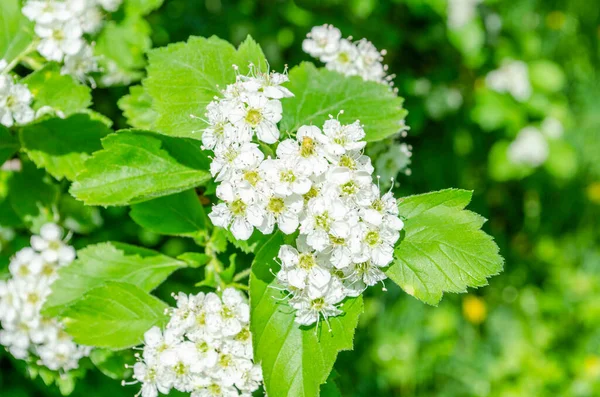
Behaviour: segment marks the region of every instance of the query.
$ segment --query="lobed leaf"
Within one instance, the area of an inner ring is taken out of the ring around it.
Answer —
[[[151,129],[157,117],[156,113],[152,108],[152,100],[151,96],[147,94],[142,86],[132,86],[130,89],[130,93],[121,98],[118,102],[118,106],[123,112],[129,125],[135,128],[142,129]]]
[[[88,246],[78,251],[76,260],[67,266],[61,268],[58,273],[59,277],[51,287],[52,291],[45,303],[42,312],[47,316],[56,316],[92,289],[110,281],[129,283],[136,286],[147,293],[160,285],[173,271],[186,266],[185,262],[160,254],[158,252],[121,243],[107,242]]]
[[[400,215],[406,218],[404,230],[405,236],[395,250],[395,260],[385,273],[408,293],[429,304],[435,305],[440,301],[444,292],[464,293],[470,287],[478,287],[487,285],[487,278],[499,273],[503,267],[503,259],[499,254],[499,250],[492,237],[480,230],[485,221],[483,217],[464,209],[471,197],[471,192],[457,189],[451,189],[404,198],[399,204]]]
[[[148,76],[143,82],[145,90],[152,97],[152,105],[158,116],[153,127],[158,131],[167,135],[200,139],[201,135],[199,131],[205,126],[205,122],[189,116],[204,117],[206,105],[228,85],[235,82],[234,64],[240,67],[240,73],[246,73],[250,62],[261,66],[266,64],[263,52],[252,38],[248,37],[237,50],[228,42],[215,36],[208,38],[192,37],[185,43],[175,43],[163,48],[153,49],[149,54]]]
[[[315,125],[320,127],[331,115],[336,116],[342,109],[344,113],[339,115],[339,120],[344,123],[352,123],[358,119],[364,126],[367,141],[379,141],[400,131],[403,126],[407,111],[402,107],[403,99],[399,97],[386,86],[375,82],[368,82],[357,76],[348,77],[336,72],[325,69],[318,69],[311,63],[305,62],[291,69],[289,75],[290,82],[287,87],[296,95],[282,102],[283,108],[283,118],[280,124],[281,131],[291,133],[296,131],[302,125]]]
[[[326,382],[331,371],[339,351],[352,349],[354,332],[363,309],[362,298],[348,299],[343,304],[344,315],[330,318],[329,322],[331,329],[322,321],[317,331],[315,327],[300,326],[294,322],[295,314],[281,299],[285,294],[273,288],[276,284],[270,269],[277,273],[278,266],[274,259],[285,240],[280,232],[274,234],[262,245],[253,262],[250,281],[251,325],[256,362],[261,362],[266,391],[270,397],[291,396],[318,396],[320,392],[320,385]]]
[[[155,325],[162,326],[169,320],[165,312],[168,307],[165,303],[132,284],[116,282],[109,282],[87,292],[84,296],[64,311],[61,316],[66,332],[73,337],[74,342],[84,345],[114,349],[125,349],[142,343],[144,333]]]
[[[172,194],[205,184],[212,177],[207,170],[209,166],[208,159],[197,143],[191,140],[177,139],[139,130],[125,130],[108,136],[102,140],[103,150],[95,152],[91,158],[86,161],[84,171],[78,174],[70,190],[71,194],[88,205],[129,205]]]

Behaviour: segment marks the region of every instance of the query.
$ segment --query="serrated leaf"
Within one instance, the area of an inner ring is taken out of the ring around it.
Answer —
[[[179,193],[132,205],[130,215],[137,224],[158,234],[177,235],[195,237],[202,233],[205,233],[206,223],[206,215],[203,207],[195,191],[192,189]]]
[[[343,123],[352,123],[358,119],[364,126],[367,141],[379,141],[400,131],[408,111],[402,108],[403,99],[399,97],[386,86],[378,83],[365,81],[357,76],[350,77],[325,69],[317,69],[313,64],[305,62],[291,69],[289,73],[290,82],[287,86],[295,96],[282,101],[283,109],[283,118],[280,124],[281,132],[294,132],[302,125],[315,125],[320,127],[331,115],[336,116],[341,110],[345,111],[337,118]]]
[[[59,118],[46,119],[37,123],[28,125],[22,128],[19,135],[22,147],[37,166],[42,167],[57,179],[64,179],[73,180],[78,173],[84,168],[84,162],[90,157],[91,153],[102,148],[101,140],[112,131],[102,122],[92,119],[88,114],[75,114],[65,119]]]
[[[121,98],[118,102],[118,106],[123,112],[129,125],[135,128],[144,129],[151,129],[157,117],[156,113],[152,108],[152,97],[146,93],[142,86],[132,86],[130,89],[130,93]]]
[[[33,231],[38,231],[42,224],[48,222],[53,221],[54,217],[53,209],[58,200],[59,194],[59,189],[46,175],[43,170],[38,170],[32,162],[22,160],[22,170],[18,172],[14,172],[9,181],[9,201],[12,208],[22,221]]]
[[[88,108],[91,104],[92,100],[90,88],[75,81],[72,76],[61,74],[60,67],[57,63],[49,63],[44,67],[32,73],[23,79],[21,82],[27,85],[33,95],[34,99],[33,106],[34,111],[46,106],[62,112],[66,116]]]
[[[214,36],[209,38],[192,37],[185,43],[171,44],[167,47],[155,49],[149,52],[148,76],[143,83],[147,93],[152,97],[153,107],[158,115],[154,127],[160,132],[168,135],[200,139],[202,130],[205,125],[203,121],[191,118],[190,115],[204,117],[206,105],[228,85],[235,82],[234,64],[240,67],[240,73],[247,73],[249,61],[261,65],[265,63],[264,56],[258,45],[249,36],[238,51],[228,42]]]
[[[19,144],[17,139],[10,133],[9,129],[0,124],[0,166],[7,160],[11,158],[19,149]]]
[[[471,192],[454,189],[408,197],[399,203],[400,216],[405,217],[404,238],[395,249],[395,260],[385,273],[408,293],[429,304],[435,305],[440,301],[444,292],[464,293],[468,287],[478,287],[487,285],[487,278],[497,274],[503,269],[503,259],[499,254],[499,250],[492,237],[480,230],[486,219],[470,211],[463,209],[470,199]]]
[[[77,175],[70,191],[75,197],[88,205],[129,205],[172,194],[202,185],[212,179],[208,170],[208,158],[195,141],[171,138],[149,132],[133,130],[126,130],[108,136],[101,141],[104,149],[94,153],[85,164],[85,170]]]
[[[28,20],[21,12],[21,2],[18,0],[2,0],[0,3],[0,59],[4,59],[8,64],[26,50],[31,43],[34,37],[33,30],[33,23]]]
[[[84,345],[114,349],[124,349],[140,344],[143,340],[143,335],[147,330],[156,325],[161,326],[168,321],[168,316],[164,313],[168,306],[163,302],[133,284],[114,282],[109,282],[87,292],[84,296],[64,311],[61,316],[66,332],[73,337],[74,342]]]
[[[92,245],[78,251],[76,260],[67,266],[61,268],[58,273],[58,279],[51,287],[52,291],[44,304],[43,313],[47,316],[55,316],[71,304],[82,297],[89,290],[110,281],[130,283],[147,292],[151,291],[159,285],[173,272],[178,269],[187,266],[184,262],[158,253],[158,252],[121,243],[108,242]]]
[[[325,323],[321,323],[317,332],[314,327],[302,327],[294,322],[295,316],[291,308],[280,301],[285,294],[269,287],[274,286],[274,277],[270,270],[277,272],[278,266],[273,259],[277,254],[280,246],[285,242],[281,233],[275,233],[262,246],[253,262],[250,282],[251,328],[256,361],[261,362],[267,395],[272,397],[293,396],[319,396],[320,385],[326,381],[339,351],[351,349],[353,345],[353,337],[363,305],[361,297],[354,299],[347,299],[343,304],[344,315],[330,318],[331,332]]]

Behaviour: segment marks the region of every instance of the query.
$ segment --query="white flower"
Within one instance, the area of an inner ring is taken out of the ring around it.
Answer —
[[[359,296],[368,286],[372,286],[387,278],[387,277],[380,267],[369,260],[357,263],[353,263],[344,269],[343,270],[343,283],[346,289],[347,295],[353,297]]]
[[[321,60],[326,63],[326,68],[332,70],[339,72],[345,75],[357,75],[359,71],[357,67],[356,62],[359,56],[359,52],[357,47],[353,43],[343,38],[339,43],[339,47],[336,53],[321,56]]]
[[[21,125],[26,124],[34,120],[34,113],[30,105],[33,99],[32,94],[26,86],[21,84],[15,84],[9,75],[0,75],[0,124],[11,128],[14,124]]]
[[[27,18],[40,24],[44,24],[49,25],[58,22],[62,22],[66,21],[72,17],[72,13],[68,9],[66,3],[52,0],[27,0],[21,11]]]
[[[311,32],[307,34],[307,39],[304,40],[302,44],[303,51],[317,58],[334,54],[338,51],[340,45],[341,33],[339,30],[331,25],[325,25],[321,26],[316,26],[312,28]]]
[[[328,195],[322,195],[310,200],[307,206],[305,218],[301,221],[300,232],[307,236],[307,244],[318,251],[324,250],[329,244],[329,233],[333,225],[337,223],[343,223],[347,217],[349,211],[342,201],[334,196]]]
[[[535,127],[524,127],[518,134],[514,141],[508,147],[508,159],[515,164],[521,164],[536,168],[545,162],[549,154],[549,146],[547,141],[543,134]]]
[[[70,55],[65,55],[64,64],[61,70],[61,74],[67,74],[72,76],[85,83],[88,74],[99,71],[97,61],[94,56],[92,47],[88,45],[83,45],[77,53]]]
[[[142,383],[141,393],[142,397],[157,397],[159,392],[165,394],[169,393],[171,386],[163,381],[161,374],[161,369],[157,360],[148,362],[140,361],[135,364],[133,368],[133,378]]]
[[[83,32],[79,23],[73,19],[60,24],[44,25],[38,23],[35,27],[35,32],[41,39],[37,49],[42,56],[48,60],[61,62],[65,55],[76,55],[84,44],[82,36]]]
[[[281,86],[281,84],[288,82],[290,78],[285,74],[272,72],[270,73],[259,73],[255,76],[250,78],[245,78],[242,76],[243,81],[242,86],[247,92],[252,92],[261,93],[268,98],[275,99],[280,99],[295,96],[286,88]]]
[[[506,92],[510,93],[515,99],[522,102],[528,100],[532,92],[532,88],[529,79],[527,64],[521,61],[507,61],[500,68],[491,72],[487,75],[485,80],[488,87],[493,90],[501,93]]]
[[[296,167],[294,161],[286,161],[278,159],[267,159],[261,164],[260,169],[264,174],[266,179],[270,182],[274,193],[283,196],[288,196],[294,194],[301,195],[305,194],[310,190],[312,183],[309,178],[310,174],[306,168],[302,167]]]
[[[31,246],[36,250],[41,252],[42,257],[46,260],[51,262],[68,263],[72,261],[75,257],[75,251],[72,247],[65,244],[62,240],[62,230],[55,224],[49,223],[42,226],[40,230],[40,235],[35,235],[31,237]]]
[[[206,114],[209,126],[203,130],[202,141],[204,149],[212,150],[216,148],[220,150],[226,150],[228,146],[235,142],[250,142],[252,136],[247,129],[240,129],[233,126],[228,119],[230,113],[235,106],[234,101],[214,101],[208,104]]]
[[[219,299],[219,305],[212,310],[207,314],[207,322],[213,323],[224,336],[232,336],[240,333],[244,325],[249,322],[249,307],[243,298],[240,292],[232,288],[228,288],[223,292],[221,304]]]
[[[337,119],[331,118],[325,122],[323,129],[324,134],[323,143],[325,150],[330,157],[330,160],[335,159],[342,155],[347,151],[351,151],[360,150],[364,148],[367,143],[361,140],[365,137],[365,133],[358,120],[350,125],[342,125]]]
[[[324,288],[329,282],[331,278],[329,271],[323,268],[319,263],[320,261],[316,254],[305,244],[298,244],[300,251],[289,245],[282,245],[277,256],[281,260],[282,268],[281,272],[285,273],[285,276],[289,284],[293,287],[300,289],[306,288],[309,284],[318,289]]]
[[[279,143],[276,153],[279,159],[283,159],[286,164],[293,164],[293,168],[299,170],[300,173],[306,175],[321,175],[328,169],[328,163],[324,156],[323,150],[320,146],[320,141],[323,141],[321,130],[315,126],[303,126],[298,129],[296,136],[296,140],[291,139],[287,139]]]
[[[246,240],[251,236],[254,228],[262,224],[264,217],[264,212],[259,205],[255,205],[255,197],[240,194],[240,192],[234,189],[231,183],[224,182],[218,188],[218,196],[226,203],[220,203],[214,206],[209,216],[214,225],[230,229],[233,234],[237,239]]]
[[[105,10],[109,12],[113,12],[117,11],[122,2],[122,0],[96,0]]]
[[[391,191],[391,190],[380,197],[379,188],[374,183],[371,187],[374,199],[369,205],[358,210],[362,220],[376,227],[383,226],[383,227],[398,231],[402,230],[404,223],[399,217],[398,204]]]
[[[353,261],[359,263],[371,260],[373,264],[380,267],[384,267],[390,264],[393,259],[393,248],[395,243],[399,237],[399,233],[390,229],[374,227],[364,223],[360,223],[353,229],[351,238],[352,240],[351,246],[353,251]]]
[[[233,143],[228,146],[215,148],[215,157],[211,163],[210,168],[211,173],[217,182],[231,180],[236,170],[243,170],[263,161],[264,155],[256,143],[247,142],[240,144]]]
[[[343,300],[345,296],[343,287],[341,283],[333,278],[327,289],[323,290],[313,289],[309,289],[310,293],[305,296],[296,296],[290,300],[290,305],[297,310],[295,322],[301,325],[310,325],[319,321],[321,316],[325,319],[332,316],[337,316],[343,312],[335,306]]]
[[[273,144],[278,140],[280,135],[277,124],[282,118],[282,109],[281,102],[273,99],[269,99],[263,95],[250,93],[244,100],[244,105],[237,106],[230,111],[229,115],[229,119],[232,124],[243,131],[249,131],[256,134],[258,139],[269,144]]]
[[[304,201],[302,197],[296,194],[292,194],[288,196],[283,197],[277,194],[272,194],[266,197],[262,220],[261,224],[257,226],[262,233],[267,234],[271,234],[276,224],[282,232],[286,234],[291,234],[295,232],[299,225],[299,214],[303,207]]]

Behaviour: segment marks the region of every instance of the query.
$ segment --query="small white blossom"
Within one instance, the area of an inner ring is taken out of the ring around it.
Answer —
[[[0,124],[11,128],[14,124],[21,125],[26,124],[33,121],[35,114],[31,106],[33,97],[27,86],[13,82],[12,76],[0,74]]]
[[[489,72],[485,79],[486,85],[492,90],[503,93],[506,92],[510,93],[516,100],[523,102],[529,99],[532,92],[532,88],[530,83],[527,64],[521,61],[507,61],[499,69]]]
[[[549,154],[549,146],[547,141],[543,134],[535,127],[526,127],[520,131],[514,141],[508,147],[508,159],[515,164],[521,164],[533,167],[537,167],[543,164],[546,160]]]
[[[338,50],[340,45],[341,33],[339,30],[331,25],[325,25],[321,26],[316,26],[312,28],[311,32],[307,34],[307,39],[304,40],[302,44],[303,51],[316,58],[334,55]]]

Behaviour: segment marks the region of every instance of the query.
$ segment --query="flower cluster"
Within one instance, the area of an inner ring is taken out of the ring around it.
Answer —
[[[369,41],[364,38],[354,43],[351,37],[347,39],[342,38],[340,30],[331,25],[314,26],[303,42],[302,46],[304,51],[313,57],[317,58],[325,64],[327,69],[334,70],[345,75],[356,75],[360,76],[367,81],[375,81],[392,86],[392,76],[387,76],[387,65],[382,65],[383,57],[386,51],[380,51]]]
[[[215,225],[229,229],[237,239],[247,240],[256,228],[264,234],[271,234],[276,225],[285,235],[300,231],[295,247],[284,245],[279,254],[282,267],[276,278],[293,296],[289,303],[298,311],[296,322],[307,325],[318,321],[322,314],[324,318],[340,314],[339,303],[347,296],[358,296],[366,287],[386,278],[381,268],[388,266],[393,258],[393,247],[403,226],[392,193],[381,196],[378,185],[373,183],[371,158],[363,154],[365,133],[359,121],[346,125],[331,116],[322,127],[301,125],[295,136],[279,142],[275,151],[276,158],[265,157],[258,143],[253,142],[253,137],[264,144],[276,144],[280,134],[276,123],[282,118],[282,107],[279,99],[293,94],[279,85],[288,78],[278,73],[260,74],[256,76],[239,76],[236,82],[225,89],[222,97],[208,104],[207,118],[209,125],[202,135],[203,147],[215,151],[210,170],[219,184],[215,193],[222,202],[214,206],[209,216]]]
[[[75,344],[69,335],[64,332],[60,323],[56,319],[41,317],[40,310],[51,291],[50,287],[57,277],[57,269],[73,261],[75,254],[73,247],[66,245],[62,240],[62,231],[56,224],[46,224],[41,229],[40,235],[31,236],[31,246],[20,250],[11,261],[9,267],[11,278],[6,281],[0,281],[0,323],[2,327],[0,331],[0,344],[4,345],[11,354],[19,359],[28,359],[34,356],[40,358],[37,363],[55,371],[67,371],[77,368],[79,360],[89,354],[90,348]]]
[[[504,93],[509,93],[517,100],[521,102],[528,100],[532,93],[532,88],[529,80],[529,76],[527,64],[521,61],[511,61],[504,63],[499,69],[489,72],[485,79],[486,85],[491,89],[497,92]]]
[[[91,44],[86,41],[86,35],[94,34],[101,28],[103,19],[103,12],[113,12],[117,10],[123,0],[27,0],[22,9],[23,14],[29,19],[35,23],[35,32],[39,39],[37,47],[38,52],[49,61],[64,62],[62,73],[71,75],[83,81],[88,74],[99,70],[97,60],[94,56]]]
[[[26,85],[15,83],[11,75],[5,74],[0,74],[0,124],[10,127],[17,123],[18,125],[30,123],[35,118],[35,113],[31,107],[33,97]]]
[[[515,139],[509,145],[507,151],[508,158],[513,164],[524,165],[531,167],[537,167],[545,163],[550,153],[550,145],[549,140],[559,139],[563,133],[563,124],[557,119],[552,117],[548,117],[541,122],[540,128],[532,126],[528,126],[520,130]]]
[[[221,297],[214,293],[187,295],[180,293],[176,296],[177,307],[170,310],[171,318],[163,333],[157,326],[145,332],[143,354],[137,355],[138,361],[133,367],[135,381],[142,383],[141,396],[146,397],[156,397],[159,393],[168,394],[173,388],[182,392],[190,392],[192,397],[235,396],[250,396],[262,384],[262,372],[259,364],[253,364],[253,352],[251,336],[249,328],[249,307],[241,293],[235,289],[229,288],[224,290]]]

